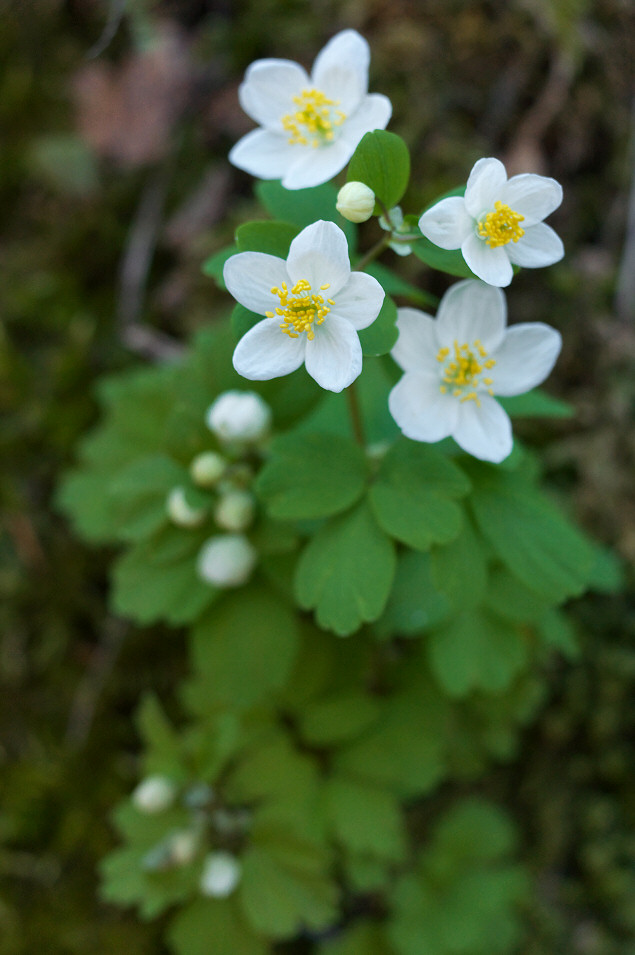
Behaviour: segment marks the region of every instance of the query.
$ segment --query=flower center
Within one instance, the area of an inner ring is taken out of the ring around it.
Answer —
[[[478,223],[478,233],[492,249],[506,244],[511,241],[516,242],[524,235],[524,229],[520,226],[520,222],[524,221],[525,217],[500,201],[495,201],[495,210],[486,214]]]
[[[442,382],[439,388],[442,394],[450,393],[462,401],[474,400],[480,406],[478,395],[479,388],[493,395],[492,387],[493,379],[489,377],[478,377],[485,371],[492,368],[496,363],[495,359],[487,358],[488,354],[479,340],[475,340],[471,346],[467,343],[460,344],[455,339],[453,347],[453,354],[450,348],[444,347],[440,349],[437,355],[437,361],[443,365],[442,372]]]
[[[340,103],[327,97],[322,91],[316,89],[302,90],[302,95],[293,97],[293,101],[297,108],[295,112],[284,115],[281,120],[283,128],[291,134],[287,142],[292,144],[310,145],[315,148],[334,140],[334,128],[342,124],[347,116],[341,111],[331,109]]]
[[[315,336],[313,325],[321,325],[330,311],[329,307],[335,304],[332,299],[325,299],[321,294],[312,293],[310,284],[306,279],[301,279],[289,290],[284,281],[280,288],[274,286],[270,292],[279,297],[279,304],[274,311],[265,312],[267,318],[272,318],[278,315],[284,319],[279,328],[292,338],[298,338],[302,332],[306,332],[309,341],[313,340]],[[330,287],[328,283],[320,286],[319,292],[324,291]]]

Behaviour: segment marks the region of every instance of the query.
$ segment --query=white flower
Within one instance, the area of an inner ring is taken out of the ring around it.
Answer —
[[[233,364],[238,373],[251,380],[266,380],[289,374],[305,363],[307,371],[321,387],[338,393],[354,381],[362,370],[362,351],[357,331],[367,327],[377,318],[384,299],[384,291],[377,280],[363,272],[351,272],[345,234],[334,223],[319,220],[306,228],[292,240],[287,260],[260,252],[243,252],[231,257],[225,264],[224,277],[227,288],[241,305],[266,317],[245,334],[234,351]]]
[[[190,464],[190,475],[195,484],[204,488],[209,488],[214,487],[223,476],[227,468],[227,460],[219,454],[215,452],[209,452],[203,452],[195,457]]]
[[[393,234],[394,240],[389,243],[390,248],[397,254],[401,256],[406,256],[412,253],[412,246],[398,239],[399,233],[407,234],[410,230],[407,224],[404,224],[404,219],[402,210],[400,206],[395,206],[388,213],[388,221],[384,215],[379,217],[379,225],[385,230]]]
[[[422,215],[419,221],[419,229],[430,241],[446,250],[460,249],[467,264],[474,274],[490,285],[502,287],[509,285],[513,275],[512,264],[530,268],[550,265],[560,260],[564,254],[562,242],[555,232],[541,221],[558,208],[562,200],[562,188],[555,179],[532,174],[517,175],[508,180],[504,165],[496,158],[483,158],[475,164],[468,179],[464,197],[455,196],[441,200]]]
[[[206,413],[206,424],[222,443],[247,442],[258,442],[268,433],[271,422],[271,411],[268,405],[256,392],[232,390],[223,393],[215,400]]]
[[[148,777],[141,781],[132,793],[132,802],[139,811],[148,814],[152,814],[162,812],[171,806],[176,796],[176,788],[174,784],[168,777],[158,775]]]
[[[346,165],[364,134],[375,129],[384,129],[390,119],[392,108],[389,100],[382,94],[367,94],[370,53],[367,42],[354,30],[345,30],[333,37],[316,57],[311,76],[297,63],[282,59],[262,59],[251,64],[239,89],[239,98],[242,108],[261,128],[248,133],[230,150],[229,159],[234,165],[262,179],[281,179],[285,189],[297,189],[311,187],[330,180]]]
[[[214,520],[219,527],[225,530],[235,532],[244,531],[253,523],[255,512],[255,501],[253,495],[246,491],[240,490],[231,490],[220,497],[214,510]]]
[[[197,833],[192,830],[180,830],[173,833],[168,840],[167,847],[172,863],[177,866],[183,866],[188,864],[193,861],[197,853],[199,838]]]
[[[372,216],[376,201],[374,192],[365,184],[358,181],[349,181],[339,190],[336,203],[336,209],[343,217],[352,222],[359,223],[366,221]]]
[[[197,567],[200,577],[207,582],[219,588],[231,588],[240,586],[249,579],[257,561],[257,552],[248,540],[242,534],[226,534],[213,537],[204,544],[198,556]]]
[[[205,508],[192,507],[188,500],[185,488],[181,486],[177,486],[169,492],[166,502],[166,509],[168,516],[173,523],[177,526],[190,529],[198,527],[204,522],[207,512]]]
[[[406,373],[388,395],[390,412],[405,436],[418,441],[435,442],[450,436],[468,453],[486,461],[499,462],[510,454],[513,444],[511,424],[507,414],[493,396],[518,395],[531,389],[547,378],[561,349],[561,336],[557,331],[542,323],[519,324],[506,329],[506,298],[501,290],[475,280],[466,280],[451,287],[440,302],[436,320],[415,308],[398,309],[399,336],[391,355]]]
[[[240,881],[241,871],[240,861],[230,853],[218,851],[210,854],[205,858],[203,872],[199,884],[202,894],[216,898],[226,898],[232,893]]]

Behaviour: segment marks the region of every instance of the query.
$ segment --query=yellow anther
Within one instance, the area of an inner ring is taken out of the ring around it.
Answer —
[[[524,235],[524,229],[520,226],[520,222],[524,221],[525,217],[500,201],[495,201],[495,211],[487,213],[478,223],[478,234],[485,239],[488,246],[494,248],[504,245],[511,241],[516,242]]]
[[[462,402],[472,400],[480,407],[480,402],[478,394],[479,385],[483,385],[489,393],[493,394],[491,387],[494,379],[488,378],[479,378],[484,369],[493,367],[496,363],[495,359],[481,360],[487,357],[487,352],[478,339],[471,344],[467,343],[460,344],[456,339],[453,344],[453,351],[447,347],[440,348],[437,355],[437,361],[443,365],[440,389],[442,394],[450,393],[455,397],[459,397]]]
[[[342,124],[346,120],[346,115],[342,111],[331,108],[338,105],[339,101],[329,99],[322,91],[316,89],[302,90],[302,95],[293,97],[293,102],[298,108],[295,112],[284,115],[281,119],[282,127],[291,134],[288,140],[290,144],[310,145],[315,148],[326,143],[331,142],[334,138],[334,128]]]
[[[300,279],[289,291],[287,284],[283,282],[280,288],[275,287],[271,289],[271,293],[277,295],[279,299],[279,304],[275,309],[275,314],[283,318],[280,329],[291,338],[298,338],[302,332],[306,332],[308,340],[313,340],[315,336],[314,325],[321,325],[325,319],[330,310],[322,295],[312,292],[310,283],[305,279]],[[275,317],[273,312],[266,312],[267,317]],[[320,288],[325,290],[330,285],[325,285]],[[328,300],[329,304],[334,305],[333,300]]]

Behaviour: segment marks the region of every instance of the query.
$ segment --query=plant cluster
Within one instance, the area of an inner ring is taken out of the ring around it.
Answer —
[[[255,191],[268,217],[239,226],[234,245],[206,262],[203,269],[238,301],[227,324],[201,332],[180,363],[121,374],[100,385],[104,420],[82,444],[79,467],[64,481],[59,501],[85,539],[120,548],[112,574],[112,608],[141,625],[162,621],[186,632],[191,672],[177,691],[184,718],[175,726],[154,694],[142,700],[137,721],[144,746],[142,778],[114,817],[123,844],[103,861],[104,897],[151,918],[170,910],[167,939],[177,955],[263,955],[285,940],[305,939],[319,955],[507,955],[522,939],[521,908],[532,889],[516,854],[516,826],[498,805],[476,796],[453,800],[414,833],[413,820],[446,779],[476,781],[492,761],[508,760],[542,699],[541,665],[554,651],[574,657],[577,639],[561,606],[601,575],[601,553],[561,512],[542,487],[538,457],[512,439],[513,416],[567,414],[567,408],[538,390],[561,350],[559,333],[540,322],[508,326],[505,292],[515,268],[547,266],[564,254],[559,238],[542,220],[561,203],[556,181],[536,175],[508,176],[495,158],[479,160],[464,185],[413,216],[398,208],[409,182],[409,150],[401,138],[384,130],[391,106],[381,94],[367,94],[369,47],[355,31],[343,31],[320,52],[311,75],[287,60],[260,60],[249,69],[240,93],[242,106],[259,124],[229,154],[234,163],[262,179]],[[376,260],[387,247],[458,279],[439,301]],[[360,253],[356,224],[375,216],[382,232],[375,246]],[[348,164],[348,182],[340,191],[328,181]]]

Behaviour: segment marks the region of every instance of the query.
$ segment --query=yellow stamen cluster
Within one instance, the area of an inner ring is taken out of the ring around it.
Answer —
[[[309,341],[313,340],[315,336],[313,325],[321,325],[330,311],[330,307],[336,303],[331,299],[325,299],[320,293],[312,293],[310,282],[302,278],[289,290],[285,282],[279,287],[273,287],[270,292],[279,297],[279,304],[274,311],[269,311],[265,313],[268,318],[279,316],[284,319],[280,326],[283,332],[293,338],[298,338],[301,333],[306,332]],[[329,284],[320,286],[320,292],[324,291],[329,288]]]
[[[488,246],[494,248],[504,245],[511,241],[516,242],[524,235],[524,230],[519,223],[524,221],[525,217],[500,201],[495,201],[495,211],[487,213],[478,223],[478,234],[485,239]]]
[[[445,394],[449,392],[455,397],[459,397],[462,402],[472,400],[480,407],[480,402],[477,389],[480,384],[484,385],[489,395],[493,394],[492,387],[493,379],[489,377],[478,379],[485,369],[490,369],[496,364],[495,359],[488,358],[487,353],[479,340],[475,340],[472,346],[466,343],[460,345],[456,339],[453,346],[453,356],[450,349],[446,347],[441,348],[437,355],[437,362],[444,364],[442,383],[440,387],[441,393]]]
[[[302,90],[302,95],[293,97],[293,102],[299,108],[293,113],[286,114],[281,120],[283,128],[291,134],[288,141],[291,144],[310,145],[315,148],[334,139],[334,128],[342,124],[347,117],[343,112],[331,108],[338,105],[339,101],[329,99],[322,91],[316,89]]]

